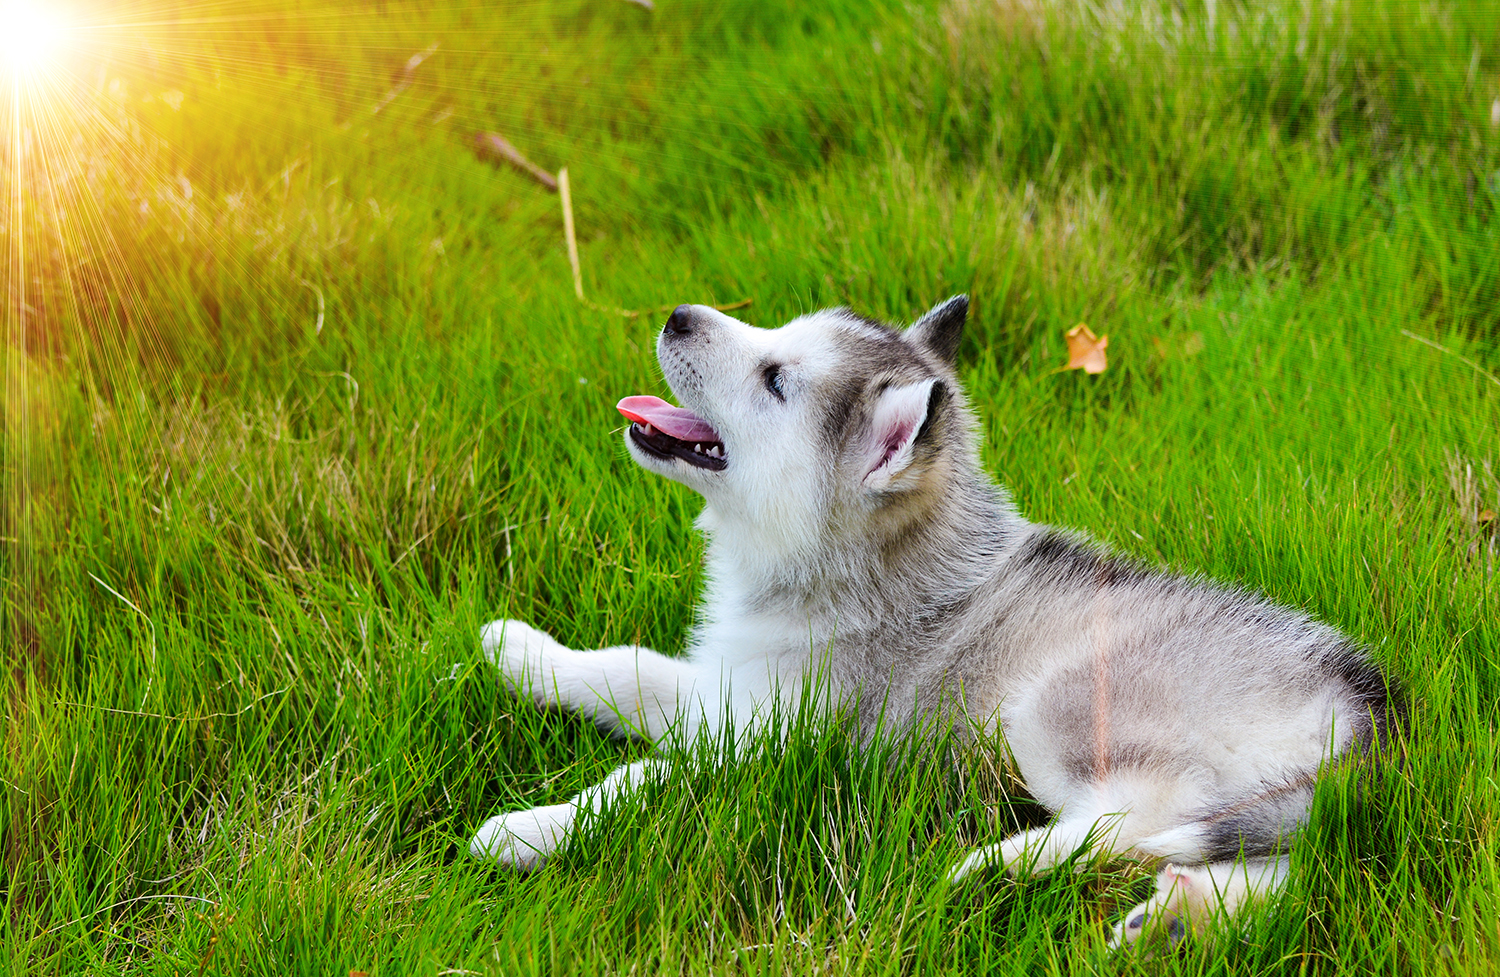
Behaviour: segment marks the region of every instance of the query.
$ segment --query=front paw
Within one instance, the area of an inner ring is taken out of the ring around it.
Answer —
[[[522,871],[530,871],[540,866],[550,854],[563,846],[576,814],[576,808],[571,802],[555,805],[542,806],[495,816],[485,822],[470,841],[469,850],[474,857],[490,859],[503,866]]]
[[[518,620],[496,620],[481,628],[481,643],[486,658],[500,670],[519,691],[529,692],[542,687],[548,655],[564,649],[557,641],[542,631]]]

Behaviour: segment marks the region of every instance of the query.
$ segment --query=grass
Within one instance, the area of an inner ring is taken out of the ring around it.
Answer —
[[[126,5],[59,82],[5,99],[7,270],[3,541],[6,730],[0,762],[0,891],[8,972],[333,973],[557,972],[1492,973],[1500,963],[1496,701],[1500,693],[1500,239],[1500,18],[1487,3],[890,3],[627,3],[342,5],[257,3]],[[475,130],[498,130],[543,167],[570,168],[587,297],[608,309],[753,299],[743,318],[767,326],[828,303],[904,321],[956,290],[975,299],[959,367],[984,424],[986,463],[1031,518],[1085,528],[1124,552],[1254,587],[1354,634],[1411,691],[1415,721],[1404,764],[1329,775],[1285,897],[1233,935],[1154,961],[1108,956],[1102,927],[1143,889],[1127,865],[953,890],[940,879],[963,852],[1039,815],[1006,797],[992,752],[927,766],[892,761],[901,743],[854,750],[834,722],[794,722],[784,750],[751,743],[726,767],[715,742],[630,808],[607,811],[564,855],[529,877],[493,870],[461,854],[469,832],[496,809],[559,800],[644,750],[516,700],[476,654],[477,627],[495,617],[524,617],[578,648],[634,641],[680,650],[698,586],[694,496],[636,470],[617,444],[616,398],[664,390],[650,352],[659,314],[626,318],[575,301],[555,195],[473,154]],[[1060,374],[1062,332],[1081,320],[1112,339],[1105,375]]]

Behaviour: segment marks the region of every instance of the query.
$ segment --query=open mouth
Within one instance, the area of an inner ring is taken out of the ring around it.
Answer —
[[[727,465],[723,441],[713,427],[687,409],[676,407],[653,396],[633,396],[622,399],[617,406],[620,413],[633,422],[629,433],[633,442],[649,455],[664,460],[676,458],[696,467],[712,471],[722,471]]]

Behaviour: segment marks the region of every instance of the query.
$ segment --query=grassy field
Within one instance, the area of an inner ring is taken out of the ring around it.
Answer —
[[[97,28],[50,75],[3,78],[6,275],[2,526],[5,748],[0,755],[0,956],[8,973],[370,974],[703,972],[1494,974],[1500,962],[1500,61],[1500,4],[1454,0],[1171,2],[662,0],[654,12],[617,0],[504,3],[127,2],[78,8]],[[1328,777],[1283,901],[1215,940],[1156,960],[1108,955],[1101,937],[1149,878],[1128,863],[950,889],[942,873],[966,851],[1036,817],[983,752],[889,777],[891,743],[856,751],[830,722],[797,723],[784,748],[751,743],[726,770],[716,742],[533,875],[506,874],[462,853],[470,831],[496,810],[559,800],[645,750],[514,698],[477,652],[477,628],[492,617],[523,617],[577,648],[628,642],[681,650],[698,588],[695,496],[636,469],[618,442],[617,398],[664,391],[651,350],[665,310],[680,302],[753,302],[735,315],[765,326],[831,303],[900,322],[959,290],[975,301],[959,369],[985,425],[985,463],[1032,519],[1084,528],[1125,553],[1254,587],[1354,634],[1411,692],[1414,723],[1404,763]],[[557,195],[473,152],[476,131],[498,131],[546,170],[570,169],[586,304],[575,298]],[[1062,332],[1081,321],[1111,338],[1106,373],[1063,372]]]

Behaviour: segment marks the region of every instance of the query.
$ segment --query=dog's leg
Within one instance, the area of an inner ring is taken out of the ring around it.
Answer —
[[[1147,942],[1162,940],[1172,946],[1215,915],[1227,917],[1249,902],[1273,893],[1283,886],[1289,873],[1289,858],[1284,855],[1191,866],[1165,865],[1158,874],[1156,890],[1152,897],[1133,909],[1115,926],[1111,945],[1118,947],[1138,943],[1144,936]]]
[[[949,871],[947,878],[950,883],[959,881],[975,873],[994,867],[1000,867],[1013,876],[1023,872],[1040,872],[1049,870],[1082,848],[1111,850],[1117,842],[1122,814],[1089,812],[1072,818],[1065,816],[1044,827],[1021,832],[999,843],[976,850]]]
[[[482,629],[481,638],[485,656],[503,672],[519,693],[529,696],[541,705],[556,705],[585,714],[601,727],[612,731],[654,739],[663,735],[678,715],[680,699],[686,701],[693,691],[695,671],[688,661],[671,658],[641,646],[618,646],[592,651],[577,651],[567,648],[542,631],[515,620],[491,622]]]
[[[528,871],[541,865],[546,857],[563,846],[580,812],[585,810],[596,814],[621,793],[635,788],[653,771],[665,766],[661,759],[646,759],[618,768],[598,784],[583,791],[564,803],[540,806],[493,816],[481,826],[470,841],[469,852],[476,857],[488,858],[508,867]]]

